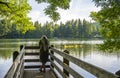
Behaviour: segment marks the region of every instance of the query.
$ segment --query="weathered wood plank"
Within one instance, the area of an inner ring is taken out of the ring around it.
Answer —
[[[69,60],[68,60],[65,58],[63,58],[63,63],[69,66]],[[68,71],[66,71],[63,67],[63,73],[65,73],[69,78],[70,75]],[[70,53],[66,50],[63,51],[68,54]]]
[[[34,55],[39,55],[39,53],[25,53],[25,55],[29,56]]]
[[[29,71],[30,70],[25,70],[24,77],[22,78],[56,78],[52,71],[51,70],[47,70],[44,74],[44,72],[41,72],[37,70],[33,70]]]
[[[40,65],[28,65],[24,66],[25,69],[29,69],[40,68],[42,66]],[[46,65],[46,68],[50,68],[50,65]]]
[[[74,70],[67,65],[65,64],[55,56],[50,53],[50,56],[54,58],[54,60],[55,60],[67,71],[72,75],[74,76],[72,77],[79,78],[84,78]]]
[[[27,62],[41,62],[40,59],[36,59],[32,58],[34,59],[24,59],[26,63]],[[47,62],[50,62],[49,58]]]
[[[25,46],[25,49],[39,49],[39,46]]]
[[[24,59],[22,59],[17,68],[16,72],[14,74],[14,78],[19,78],[20,75],[20,78],[21,78],[24,72],[23,68],[24,70]]]
[[[63,78],[68,78],[57,65],[51,60],[50,61],[51,63],[56,69]],[[51,67],[53,71],[55,70],[53,69],[55,68]]]
[[[20,70],[21,73],[19,74],[21,74],[19,78],[23,78],[24,72],[24,61],[21,67],[21,72]]]
[[[40,59],[25,59],[25,62],[40,62]]]

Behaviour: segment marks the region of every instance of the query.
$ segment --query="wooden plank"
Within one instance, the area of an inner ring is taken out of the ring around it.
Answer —
[[[50,53],[50,56],[54,58],[54,60],[55,60],[67,71],[72,75],[73,75],[74,78],[85,78],[83,77],[74,70],[67,65],[65,64],[55,56]]]
[[[57,65],[51,60],[50,61],[51,63],[56,69],[63,78],[68,78]],[[51,67],[54,72],[54,69],[51,65]]]
[[[117,78],[119,77],[114,74],[107,71],[103,69],[88,63],[81,60],[72,56],[62,52],[53,48],[50,49],[52,50],[58,54],[62,56],[68,60],[72,62],[80,67],[81,67],[89,72],[97,77],[102,78]]]
[[[23,58],[20,62],[14,75],[14,78],[19,78],[20,75],[21,77],[24,72],[23,67],[24,69],[24,64],[23,66],[24,62],[24,60]]]
[[[59,78],[58,74],[55,72],[54,67],[53,68],[50,64],[50,69],[53,73],[55,76],[55,78]]]
[[[36,68],[40,68],[42,66],[40,65],[27,65],[23,67],[26,69],[31,69],[32,67],[32,69]],[[46,68],[50,68],[50,65],[46,65]]]
[[[39,53],[25,53],[25,55],[29,56],[34,55],[39,55]]]
[[[20,76],[19,78],[23,78],[24,70],[24,61],[21,67]]]
[[[39,46],[25,46],[25,49],[40,49]]]
[[[40,59],[24,59],[26,63],[27,62],[41,62]],[[49,58],[47,62],[50,62]]]
[[[22,78],[56,78],[52,71],[51,70],[47,70],[44,74],[44,72],[41,72],[37,70],[25,70],[24,77]]]
[[[25,59],[25,62],[40,62],[40,59]]]
[[[65,58],[63,58],[63,63],[69,66],[69,60],[68,60]],[[65,73],[69,78],[70,75],[68,71],[66,71],[63,67],[63,73]],[[70,53],[66,50],[63,51],[68,54]]]

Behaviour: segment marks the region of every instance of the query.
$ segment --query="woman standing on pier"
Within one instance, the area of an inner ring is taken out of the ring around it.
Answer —
[[[45,65],[48,60],[49,50],[49,42],[46,36],[44,35],[43,35],[40,40],[39,42],[40,52],[40,60],[42,63],[42,67],[41,65],[40,70],[41,72],[43,67],[43,72],[47,71],[45,69]]]

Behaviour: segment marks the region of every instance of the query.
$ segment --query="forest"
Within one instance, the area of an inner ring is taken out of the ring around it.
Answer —
[[[14,38],[39,38],[43,35],[45,35],[49,38],[65,38],[70,39],[71,37],[71,39],[75,38],[79,39],[80,37],[80,39],[84,38],[86,39],[90,38],[88,39],[93,38],[101,38],[100,32],[99,31],[100,27],[99,23],[93,23],[89,22],[84,19],[85,20],[75,19],[77,20],[73,20],[67,21],[64,25],[62,22],[59,24],[55,24],[52,22],[47,22],[43,25],[37,21],[34,24],[35,29],[33,30],[27,31],[24,35],[22,32],[15,30],[17,29],[13,27],[16,27],[15,24],[13,24],[11,25],[11,29],[9,29],[9,32],[5,35],[1,36],[0,38],[11,38],[9,39]],[[0,26],[1,26],[5,27],[2,25],[5,25],[5,21],[4,23],[5,20],[1,20],[0,22]],[[4,30],[0,30],[0,32],[6,31]],[[0,28],[3,29],[5,28]]]
[[[73,20],[67,21],[64,25],[63,23],[57,24],[54,23],[60,19],[60,15],[58,11],[58,8],[65,9],[63,10],[67,10],[70,8],[70,4],[71,0],[48,0],[35,0],[38,4],[45,3],[50,4],[43,10],[45,14],[46,15],[50,18],[52,22],[48,23],[47,21],[46,24],[42,25],[38,22],[37,21],[33,24],[31,20],[31,18],[29,18],[27,14],[32,10],[32,7],[29,5],[28,0],[0,0],[0,38],[39,38],[42,34],[46,35],[50,38],[90,38],[99,37],[100,39],[101,35],[104,39],[103,49],[109,49],[114,50],[112,49],[119,50],[120,48],[120,7],[120,0],[92,0],[95,6],[100,8],[102,9],[97,12],[93,11],[90,14],[91,19],[95,21],[95,23],[91,23],[85,20],[81,21],[82,20]],[[99,27],[99,31],[98,29]],[[100,34],[99,32],[100,30]]]

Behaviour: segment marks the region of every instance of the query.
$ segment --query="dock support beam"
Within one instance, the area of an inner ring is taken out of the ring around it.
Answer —
[[[51,54],[55,55],[54,54],[54,51],[51,50],[51,52],[50,50]],[[51,57],[50,59],[53,61],[55,60]],[[51,48],[54,48],[53,44],[52,46],[51,44]],[[54,68],[54,67],[51,63],[51,67]]]
[[[63,63],[69,66],[69,60],[68,60],[64,58],[63,59]],[[69,72],[64,69],[63,70],[63,71],[68,77],[69,78]],[[69,51],[65,50],[63,51],[68,54],[69,54]]]

